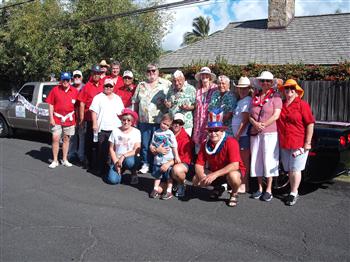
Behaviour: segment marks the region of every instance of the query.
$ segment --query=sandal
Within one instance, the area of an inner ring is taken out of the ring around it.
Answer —
[[[209,194],[209,198],[215,200],[213,199],[218,199],[221,195],[222,197],[222,195],[225,190],[225,188],[223,187],[219,187],[221,188],[214,188],[210,195]]]
[[[237,206],[238,202],[238,195],[231,195],[227,203],[227,204],[229,207],[233,207]]]

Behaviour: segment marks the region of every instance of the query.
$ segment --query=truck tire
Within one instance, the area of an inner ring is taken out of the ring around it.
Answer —
[[[9,134],[9,127],[7,123],[1,115],[0,116],[0,137],[7,137]]]

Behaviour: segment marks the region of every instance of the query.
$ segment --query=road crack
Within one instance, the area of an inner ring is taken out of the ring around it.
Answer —
[[[93,239],[93,240],[92,244],[82,251],[81,255],[80,256],[80,260],[78,261],[84,261],[85,256],[87,253],[89,251],[95,247],[97,245],[98,241],[96,237],[93,233],[93,228],[90,224],[89,228],[89,232],[88,233],[89,237]]]

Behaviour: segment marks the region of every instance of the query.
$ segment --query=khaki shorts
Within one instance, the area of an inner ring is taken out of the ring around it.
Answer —
[[[73,136],[75,133],[75,125],[70,126],[66,126],[56,125],[54,126],[52,126],[50,131],[51,131],[52,134],[55,134],[61,136],[63,131],[63,134],[69,136]]]

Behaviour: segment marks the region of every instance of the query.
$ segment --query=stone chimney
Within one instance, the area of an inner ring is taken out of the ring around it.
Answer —
[[[268,29],[286,28],[291,21],[294,17],[295,11],[295,0],[269,0],[268,3]]]

